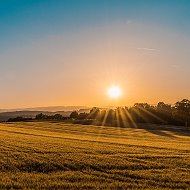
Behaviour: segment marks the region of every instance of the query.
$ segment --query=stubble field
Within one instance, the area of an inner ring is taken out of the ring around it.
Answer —
[[[158,130],[134,128],[105,127],[97,126],[89,126],[48,122],[23,122],[19,123],[0,123],[0,189],[116,189],[120,190],[125,189],[190,189],[190,133],[188,132]]]

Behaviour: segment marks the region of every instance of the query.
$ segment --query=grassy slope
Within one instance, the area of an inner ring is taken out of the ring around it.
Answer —
[[[77,125],[57,123],[33,122],[35,123],[26,123],[0,124],[0,189],[82,189],[171,189],[190,189],[190,134],[165,131],[125,128],[102,127]]]

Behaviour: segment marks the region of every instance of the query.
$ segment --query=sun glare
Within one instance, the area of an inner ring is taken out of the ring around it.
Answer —
[[[115,99],[121,96],[121,91],[120,87],[116,86],[111,86],[108,90],[108,96]]]

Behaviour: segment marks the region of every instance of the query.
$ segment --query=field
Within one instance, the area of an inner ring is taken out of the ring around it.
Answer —
[[[21,123],[0,123],[0,189],[97,189],[115,189],[119,190],[128,189],[190,189],[190,133],[177,130],[170,131],[149,129],[131,128],[122,128],[76,125],[70,124],[47,122],[25,122]]]

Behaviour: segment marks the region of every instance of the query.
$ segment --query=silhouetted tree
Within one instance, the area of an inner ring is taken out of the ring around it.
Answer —
[[[64,117],[60,114],[55,114],[53,117],[53,119],[58,120],[62,120],[63,118]]]
[[[78,117],[77,119],[82,120],[86,119],[88,117],[88,113],[80,113],[79,112]]]
[[[96,107],[92,108],[89,113],[82,113],[78,114],[78,112],[74,111],[70,114],[70,118],[72,118],[74,123],[89,124],[102,125],[123,126],[127,126],[129,122],[144,123],[162,124],[183,125],[190,126],[190,101],[186,99],[181,100],[183,101],[179,101],[173,106],[172,106],[163,102],[159,102],[156,107],[148,104],[149,103],[135,103],[131,108],[125,107],[123,108],[119,107],[115,109],[100,109]],[[61,120],[66,119],[62,115],[58,114],[52,115],[50,116],[42,114],[35,115],[37,120]]]
[[[71,118],[75,119],[78,118],[78,114],[79,115],[77,111],[73,111],[70,115],[70,119]]]
[[[190,101],[188,99],[184,99],[181,101],[179,101],[175,103],[175,107],[176,111],[175,110],[174,114],[176,118],[177,122],[182,123],[186,126],[189,126],[190,124]]]
[[[43,120],[47,118],[47,116],[41,113],[39,114],[37,114],[35,118],[37,120]]]
[[[159,102],[157,105],[157,110],[166,111],[171,111],[171,105],[167,104],[166,104],[163,102]]]
[[[107,115],[106,120],[106,124],[114,124],[116,119],[116,115],[114,110],[113,109],[109,109]]]
[[[178,112],[182,112],[188,114],[190,113],[190,101],[188,99],[184,99],[181,101],[179,101],[175,103],[175,108],[176,108]]]
[[[18,117],[14,118],[10,118],[6,121],[9,122],[16,122],[29,121],[34,120],[32,118]]]
[[[98,116],[100,112],[99,108],[95,107],[94,107],[90,110],[88,118],[91,119],[96,119]]]

